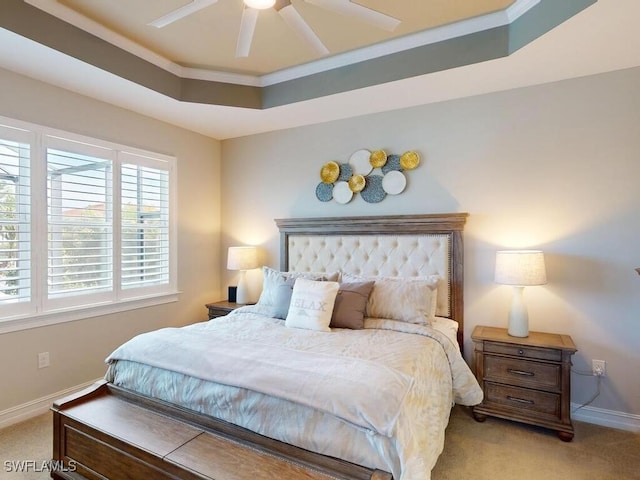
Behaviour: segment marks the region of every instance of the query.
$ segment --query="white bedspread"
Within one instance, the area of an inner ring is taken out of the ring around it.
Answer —
[[[264,435],[320,453],[341,458],[354,463],[391,472],[396,480],[427,480],[444,444],[444,434],[453,401],[467,405],[478,404],[482,399],[482,392],[456,346],[442,333],[427,327],[380,319],[366,319],[364,330],[336,330],[328,333],[286,328],[283,321],[263,316],[258,307],[244,307],[227,316],[184,328],[203,337],[210,330],[238,342],[248,342],[301,352],[310,352],[315,356],[352,359],[382,365],[413,379],[392,429],[392,437],[365,430],[330,412],[247,389],[240,386],[226,386],[178,372],[172,366],[160,368],[124,360],[111,363],[106,379],[121,386],[226,420]],[[192,359],[196,364],[206,357],[216,358],[215,342]],[[191,341],[173,346],[188,353]]]
[[[115,350],[107,359],[107,363],[117,360],[126,360],[174,371],[201,379],[246,389],[279,398],[331,414],[350,423],[386,436],[391,436],[402,405],[413,383],[413,377],[380,363],[357,358],[300,350],[277,344],[236,339],[219,329],[213,329],[201,323],[182,328],[166,328],[138,335]]]

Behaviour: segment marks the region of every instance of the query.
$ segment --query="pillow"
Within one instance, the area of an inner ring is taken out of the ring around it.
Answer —
[[[337,328],[362,329],[364,325],[364,315],[367,302],[374,285],[374,281],[366,282],[340,283],[334,306],[333,313],[331,318],[330,327]]]
[[[286,319],[286,318],[291,301],[292,293],[296,278],[288,278],[284,276],[280,276],[276,281],[274,286],[275,292],[275,297],[274,304],[272,308],[272,316],[281,319]]]
[[[263,285],[261,294],[257,303],[263,306],[272,306],[275,304],[277,287],[281,278],[287,279],[304,278],[314,280],[319,280],[338,281],[340,273],[336,272],[329,273],[325,272],[281,272],[263,265]]]
[[[335,301],[339,287],[339,283],[332,281],[316,281],[303,278],[297,278],[294,285],[291,299],[291,303],[286,317],[285,326],[290,327],[329,332],[330,330],[329,326]]]
[[[436,275],[425,277],[361,277],[346,273],[342,273],[345,281],[360,280],[373,280],[375,283],[364,312],[367,317],[390,319],[418,324],[429,324],[435,316],[435,301],[437,297],[437,283],[440,277]]]

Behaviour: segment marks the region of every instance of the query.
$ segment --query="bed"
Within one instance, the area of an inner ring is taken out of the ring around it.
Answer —
[[[264,289],[257,305],[243,307],[223,317],[177,329],[165,329],[137,336],[111,353],[105,381],[54,404],[54,460],[65,466],[51,473],[55,478],[214,478],[218,480],[271,478],[427,480],[444,444],[444,434],[453,402],[474,406],[482,400],[482,391],[461,355],[463,336],[463,228],[467,214],[453,214],[276,220],[281,240],[279,269],[264,268]]]

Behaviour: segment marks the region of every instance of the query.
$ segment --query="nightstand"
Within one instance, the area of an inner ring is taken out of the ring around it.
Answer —
[[[570,389],[571,357],[577,350],[570,336],[539,332],[530,332],[528,337],[524,338],[509,336],[506,329],[492,327],[476,326],[472,334],[475,347],[474,353],[476,377],[484,392],[484,401],[472,409],[476,421],[484,421],[488,415],[544,427],[555,430],[562,441],[571,441],[575,434],[570,415]]]
[[[243,306],[234,302],[222,301],[217,302],[209,303],[205,305],[208,309],[208,315],[209,319],[211,319],[226,315],[236,309]]]

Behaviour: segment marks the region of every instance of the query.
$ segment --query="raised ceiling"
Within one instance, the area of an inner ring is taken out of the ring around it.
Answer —
[[[256,32],[253,43],[257,47],[243,59],[234,58],[235,51],[232,47],[238,36],[238,21],[245,7],[242,0],[191,0],[192,11],[160,28],[151,25],[162,16],[185,7],[185,0],[4,0],[0,5],[0,26],[66,54],[180,101],[258,109],[266,109],[462,66],[508,55],[592,4],[597,0],[515,0],[471,0],[452,2],[441,0],[398,0],[394,2],[368,1],[368,5],[342,0],[278,0],[274,8],[247,11],[258,13],[257,22],[274,32],[291,33],[277,17],[285,8],[307,16],[303,21],[332,49],[316,61],[298,49],[308,44],[289,37]],[[393,33],[381,33],[379,28],[360,22],[361,16],[342,18],[327,7],[330,2],[387,15],[398,21]],[[238,74],[239,62],[245,63],[245,74]],[[247,75],[246,71],[258,71],[259,75]],[[273,56],[281,58],[272,63]]]
[[[341,53],[334,53],[313,61],[261,75],[215,70],[210,64],[197,68],[182,66],[178,57],[168,58],[73,9],[71,4],[48,0],[0,0],[0,67],[216,138],[224,139],[390,110],[631,67],[640,66],[640,34],[635,21],[640,15],[640,2],[632,0],[516,0],[503,9]],[[95,0],[95,4],[158,5],[164,5],[163,13],[185,4],[188,0],[131,0],[120,2]],[[445,5],[462,2],[423,0],[412,1],[376,2],[377,8],[386,4]],[[220,0],[202,10],[202,16],[233,0]],[[256,39],[260,34],[261,16],[256,26]],[[5,84],[4,93],[10,92],[11,84]],[[245,62],[251,62],[254,50]]]
[[[34,5],[52,9],[66,7],[133,42],[180,66],[212,71],[233,72],[254,75],[264,75],[322,58],[290,27],[273,7],[259,12],[254,38],[247,58],[235,58],[236,45],[243,9],[243,0],[219,0],[161,28],[148,25],[153,21],[191,2],[187,0],[60,0],[34,1]],[[357,4],[400,20],[393,32],[374,26],[356,17],[350,17],[302,0],[291,0],[291,4],[322,41],[332,56],[414,33],[507,9],[515,0],[358,0]]]

